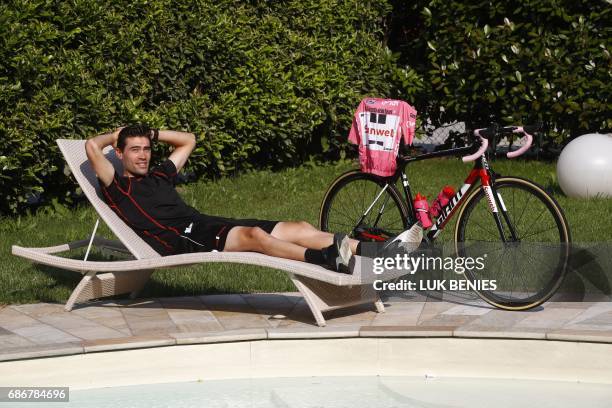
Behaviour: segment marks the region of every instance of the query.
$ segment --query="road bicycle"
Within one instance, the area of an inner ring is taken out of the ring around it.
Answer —
[[[498,281],[496,287],[481,288],[474,283],[475,292],[485,301],[497,307],[508,310],[526,310],[542,304],[556,292],[566,275],[569,256],[570,230],[563,211],[555,199],[539,185],[525,178],[500,175],[493,170],[487,158],[489,143],[508,135],[522,134],[524,143],[518,150],[507,152],[508,159],[518,157],[529,149],[538,126],[514,126],[502,127],[494,126],[469,132],[471,145],[412,156],[400,154],[397,158],[397,168],[393,176],[385,178],[355,170],[340,175],[327,190],[322,203],[319,220],[321,231],[347,232],[351,237],[361,241],[374,242],[384,241],[411,227],[417,220],[406,167],[417,161],[450,156],[462,156],[463,162],[475,162],[462,186],[442,210],[430,229],[424,235],[424,242],[429,243],[436,241],[452,217],[457,216],[454,232],[454,255],[463,258],[487,255],[487,268],[466,269],[463,276],[473,283],[486,279]],[[397,186],[401,180],[403,198]]]

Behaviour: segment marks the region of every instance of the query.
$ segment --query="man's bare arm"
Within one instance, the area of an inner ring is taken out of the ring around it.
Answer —
[[[103,154],[103,149],[107,146],[116,144],[121,127],[113,132],[96,136],[87,140],[85,147],[87,156],[92,166],[98,177],[103,182],[104,186],[108,186],[112,183],[115,170],[112,164]]]
[[[167,130],[159,130],[159,141],[167,143],[175,147],[169,157],[169,159],[176,165],[177,172],[181,170],[195,147],[196,143],[195,135],[191,133]]]

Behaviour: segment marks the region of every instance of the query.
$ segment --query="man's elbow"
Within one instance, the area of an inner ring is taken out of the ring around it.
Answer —
[[[90,162],[98,161],[100,158],[104,156],[102,149],[94,138],[90,139],[88,139],[85,144],[85,148],[86,154]]]
[[[85,144],[85,147],[86,153],[89,159],[93,156],[100,150],[96,142],[92,139],[88,139]]]
[[[192,150],[195,148],[196,144],[196,138],[195,134],[191,133],[188,133],[189,146],[191,147],[191,151]]]

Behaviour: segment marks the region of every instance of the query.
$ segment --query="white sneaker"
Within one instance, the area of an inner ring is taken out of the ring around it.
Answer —
[[[338,272],[350,274],[350,261],[353,255],[351,251],[349,238],[346,234],[336,233],[334,235],[333,244],[324,255],[327,259],[327,264],[333,270]]]
[[[421,244],[423,237],[423,230],[421,225],[418,221],[409,229],[404,231],[397,236],[388,240],[379,252],[382,253],[400,250],[408,254],[414,252]]]

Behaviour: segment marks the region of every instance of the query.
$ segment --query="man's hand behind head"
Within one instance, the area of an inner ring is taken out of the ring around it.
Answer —
[[[122,127],[119,127],[112,132],[113,140],[112,147],[116,149],[117,148],[118,138],[121,131],[121,130],[125,128],[125,126],[120,126]]]

